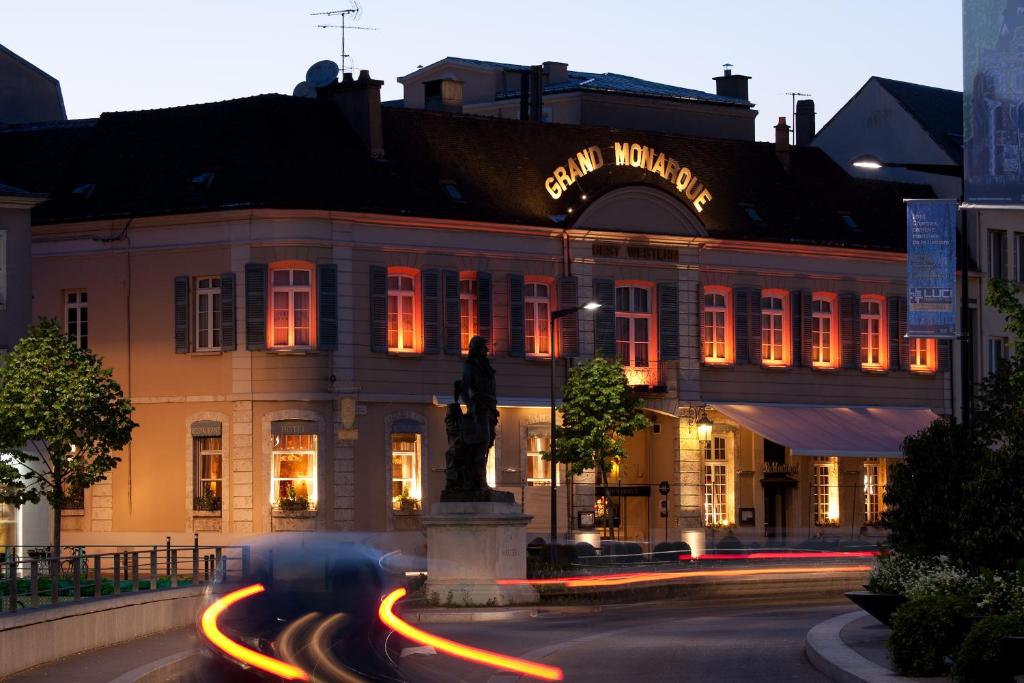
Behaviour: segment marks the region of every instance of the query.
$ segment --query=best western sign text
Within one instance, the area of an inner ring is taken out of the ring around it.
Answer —
[[[697,212],[702,212],[704,207],[712,198],[712,194],[689,168],[651,147],[629,142],[614,142],[614,160],[616,166],[629,166],[642,169],[659,175],[674,186],[679,193],[685,196]],[[590,146],[567,159],[566,165],[557,167],[543,185],[552,199],[557,199],[580,178],[603,167],[604,161],[602,149],[598,146]]]

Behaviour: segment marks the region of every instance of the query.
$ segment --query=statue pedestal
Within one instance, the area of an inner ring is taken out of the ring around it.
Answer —
[[[524,579],[526,575],[526,526],[533,517],[521,513],[517,504],[503,502],[440,502],[432,505],[430,513],[420,520],[427,533],[428,565],[427,596],[440,605],[506,605],[538,602],[538,593],[528,584],[498,585],[496,579]]]

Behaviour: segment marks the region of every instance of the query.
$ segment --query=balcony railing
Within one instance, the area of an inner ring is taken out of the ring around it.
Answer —
[[[628,386],[636,388],[652,388],[664,386],[658,362],[654,361],[649,361],[646,366],[628,365],[624,366],[624,369]]]

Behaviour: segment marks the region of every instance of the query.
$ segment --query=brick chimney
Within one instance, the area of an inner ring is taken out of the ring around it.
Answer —
[[[775,150],[777,157],[784,168],[788,169],[790,165],[790,153],[791,149],[789,140],[790,128],[787,124],[785,116],[780,116],[777,124],[775,127]]]
[[[795,141],[797,146],[805,146],[810,144],[816,132],[815,127],[815,113],[814,100],[800,100],[796,102],[795,123]]]
[[[380,158],[384,156],[380,91],[383,81],[375,80],[370,77],[368,70],[361,70],[357,79],[353,79],[351,72],[344,73],[342,80],[317,89],[317,98],[330,97],[340,112],[367,147],[372,158]]]
[[[732,73],[732,64],[724,64],[724,76],[713,77],[716,83],[716,93],[721,96],[731,97],[744,100],[749,100],[748,93],[748,82],[751,77]]]

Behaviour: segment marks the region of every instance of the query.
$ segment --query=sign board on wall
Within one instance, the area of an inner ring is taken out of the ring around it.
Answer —
[[[955,259],[957,204],[956,200],[941,199],[937,200],[906,200],[907,222],[907,333],[909,337],[941,338],[954,338],[956,325],[956,263]]]
[[[964,195],[966,200],[984,203],[1024,203],[1024,118],[1019,113],[1024,110],[1024,91],[1020,78],[1024,48],[1024,0],[964,0],[963,5],[963,42],[964,86],[963,109],[964,169]]]

